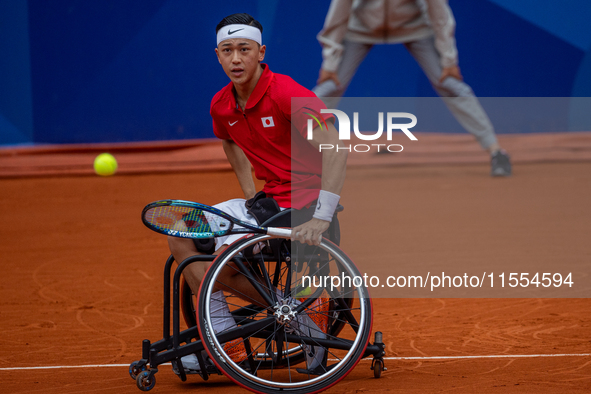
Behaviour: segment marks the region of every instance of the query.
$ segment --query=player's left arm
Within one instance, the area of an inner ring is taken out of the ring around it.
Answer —
[[[322,150],[322,170],[321,193],[325,192],[332,199],[336,198],[337,203],[344,184],[346,172],[346,165],[348,150],[344,149],[336,149],[337,146],[344,148],[343,142],[338,139],[338,132],[332,122],[327,122],[328,129],[324,130],[319,127],[313,130],[313,138],[309,141],[314,148],[320,150],[320,145],[331,145],[335,148]],[[319,245],[322,235],[330,225],[330,220],[325,220],[315,217],[309,221],[299,226],[295,227],[292,231],[292,239],[312,245]],[[334,210],[329,216],[333,216]],[[315,214],[317,217],[318,209]]]

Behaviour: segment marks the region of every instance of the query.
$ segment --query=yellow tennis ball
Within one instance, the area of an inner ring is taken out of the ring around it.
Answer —
[[[306,288],[302,288],[297,292],[296,297],[297,298],[304,298],[309,296],[313,294],[313,289],[309,287],[304,287]]]
[[[116,159],[111,154],[107,153],[102,153],[95,158],[94,163],[94,169],[96,174],[102,176],[108,176],[112,175],[117,171],[118,165]]]

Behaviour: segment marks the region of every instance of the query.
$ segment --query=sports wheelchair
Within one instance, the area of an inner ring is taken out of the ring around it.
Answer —
[[[164,272],[163,338],[153,343],[146,339],[142,344],[142,358],[130,364],[129,373],[141,391],[149,391],[154,387],[159,366],[168,362],[183,382],[188,377],[180,358],[194,353],[199,365],[197,372],[205,381],[212,374],[223,374],[244,388],[259,393],[307,393],[325,390],[344,378],[362,358],[373,356],[371,367],[377,379],[385,369],[383,359],[385,351],[381,332],[375,332],[374,343],[370,344],[372,321],[372,305],[367,288],[355,284],[354,278],[362,277],[355,265],[337,245],[339,238],[338,220],[334,220],[319,246],[304,245],[286,238],[261,234],[249,234],[233,243],[218,255],[196,255],[181,261],[172,275],[173,255],[166,261]],[[212,321],[217,317],[211,307],[211,300],[223,292],[235,324],[231,328],[216,332]],[[188,265],[198,261],[212,263],[202,281],[198,294],[194,296],[181,273]],[[287,209],[267,220],[262,226],[281,226],[294,211]],[[249,294],[236,290],[228,278],[238,278],[251,286]],[[189,329],[181,330],[181,313]],[[332,281],[332,277],[339,277],[338,286]],[[242,349],[239,356],[235,349]]]

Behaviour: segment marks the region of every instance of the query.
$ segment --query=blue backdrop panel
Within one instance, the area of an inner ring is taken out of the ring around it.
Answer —
[[[316,35],[322,27],[329,1],[228,0],[222,3],[187,0],[109,0],[99,1],[57,0],[0,0],[0,145],[27,142],[44,143],[109,142],[213,137],[209,109],[210,98],[228,82],[214,54],[215,26],[224,16],[236,12],[249,12],[264,25],[263,38],[268,47],[266,61],[274,72],[287,74],[309,89],[315,85],[322,56]],[[449,0],[457,21],[457,40],[462,71],[466,80],[480,97],[552,97],[591,96],[591,31],[588,27],[591,3],[585,0],[565,0],[559,3],[548,0]],[[379,45],[374,48],[360,68],[346,94],[350,97],[408,97],[433,96],[434,92],[418,67],[402,45]]]
[[[0,144],[32,143],[33,139],[32,102],[31,89],[28,22],[27,3],[20,0],[0,0]]]
[[[459,60],[465,79],[479,96],[501,97],[505,96],[524,97],[570,97],[575,76],[584,54],[580,49],[545,30],[494,4],[486,1],[452,1],[452,6],[456,3],[462,3],[453,8],[457,21],[457,33]],[[423,89],[417,95],[424,95]]]
[[[69,142],[122,141],[127,139],[127,135],[118,136],[117,130],[121,130],[144,114],[129,112],[124,125],[115,113],[105,113],[101,111],[106,103],[119,99],[123,93],[128,101],[136,99],[134,91],[122,91],[120,84],[129,74],[129,65],[124,65],[109,80],[104,80],[105,74],[121,54],[129,52],[129,44],[166,1],[162,0],[130,1],[108,1],[104,2],[61,0],[49,2],[42,0],[29,0],[31,42],[31,56],[34,105],[35,141],[40,142],[62,143]],[[93,88],[102,77],[105,85],[102,92],[91,93]],[[142,47],[149,48],[152,44],[146,41]],[[98,120],[103,129],[97,134]],[[151,80],[144,80],[145,84],[152,85]],[[75,111],[81,108],[82,112]]]
[[[520,17],[583,50],[588,49],[591,44],[591,29],[589,29],[589,20],[591,20],[591,7],[587,6],[586,2],[578,0],[564,0],[560,1],[552,0],[488,0],[514,13]]]

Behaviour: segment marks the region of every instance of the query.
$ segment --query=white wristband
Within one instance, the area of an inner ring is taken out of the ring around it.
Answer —
[[[319,219],[331,222],[335,211],[340,200],[340,196],[336,194],[329,192],[325,190],[320,190],[320,191],[315,211],[312,217]]]

